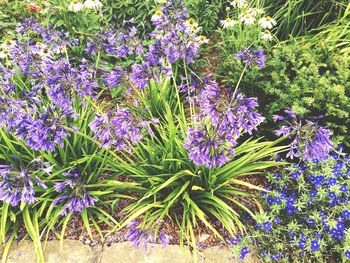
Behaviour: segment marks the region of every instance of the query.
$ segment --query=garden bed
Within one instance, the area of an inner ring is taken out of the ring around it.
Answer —
[[[44,262],[69,261],[86,253],[85,262],[115,261],[126,262],[164,262],[173,260],[187,262],[233,262],[251,257],[250,262],[346,262],[350,259],[350,159],[349,155],[350,107],[350,4],[345,0],[321,0],[312,5],[306,1],[254,0],[208,1],[182,0],[117,1],[102,0],[28,1],[0,0],[0,240],[3,245],[2,261],[30,261]],[[147,248],[156,247],[150,255]],[[180,247],[186,252],[180,256]]]

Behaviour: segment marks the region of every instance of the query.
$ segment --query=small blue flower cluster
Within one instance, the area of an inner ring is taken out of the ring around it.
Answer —
[[[340,152],[331,154],[328,158],[288,166],[279,172],[272,173],[268,176],[269,184],[267,188],[268,192],[261,194],[268,209],[265,213],[256,216],[256,226],[251,235],[242,238],[236,244],[240,249],[249,244],[255,243],[259,255],[264,262],[289,262],[290,258],[304,258],[312,259],[316,262],[328,262],[330,254],[334,257],[335,262],[344,262],[350,260],[350,241],[348,237],[350,232],[350,194],[348,190],[350,186],[350,156],[342,152],[342,148],[338,148]]]

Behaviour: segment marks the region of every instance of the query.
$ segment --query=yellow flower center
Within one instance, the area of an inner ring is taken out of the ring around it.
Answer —
[[[13,42],[9,39],[5,39],[4,44],[7,45],[11,45],[12,43]]]
[[[270,15],[269,17],[268,15],[266,18],[266,21],[270,21],[271,19]]]
[[[232,21],[231,18],[226,18],[226,20],[225,21],[229,23],[230,22]]]
[[[158,10],[157,10],[155,14],[158,16],[161,16],[162,15],[162,11]]]
[[[188,20],[188,24],[193,25],[195,22],[193,18],[191,18]]]
[[[8,54],[8,49],[7,51],[6,49],[2,51],[4,54]]]
[[[203,41],[207,38],[204,36],[200,36],[200,40]]]
[[[75,4],[79,3],[78,2],[78,0],[73,0],[72,2]]]
[[[265,34],[269,34],[270,32],[270,31],[266,29],[265,32]]]

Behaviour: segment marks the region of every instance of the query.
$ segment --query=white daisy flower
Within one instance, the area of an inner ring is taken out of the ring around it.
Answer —
[[[226,20],[221,20],[220,22],[223,27],[224,28],[228,28],[233,27],[236,23],[236,21],[231,19],[232,18],[227,17],[229,18],[224,19]]]
[[[234,0],[230,2],[230,5],[234,7],[240,8],[244,8],[248,6],[247,1],[245,0]]]
[[[84,7],[84,5],[78,0],[72,0],[68,7],[68,10],[76,13],[81,11]]]
[[[260,38],[263,40],[271,41],[273,38],[272,34],[271,33],[267,28],[265,31],[261,33]]]
[[[191,18],[187,20],[186,23],[187,29],[188,27],[191,31],[196,32],[199,30],[198,23],[192,18]]]
[[[99,9],[103,7],[103,4],[98,0],[87,0],[84,2],[84,6],[89,9]]]
[[[8,50],[14,47],[15,45],[15,41],[13,41],[9,39],[5,39],[4,41],[0,46],[3,50],[4,49]]]
[[[256,20],[255,16],[254,16],[250,13],[247,11],[239,15],[240,21],[246,25],[250,25],[254,24]]]
[[[209,43],[209,39],[208,39],[204,36],[202,35],[196,38],[196,40],[197,40],[199,44],[205,44]]]
[[[153,15],[151,19],[152,21],[156,21],[160,20],[163,15],[163,12],[161,10],[157,10],[154,15]]]
[[[263,9],[255,8],[250,8],[246,11],[248,12],[253,16],[255,17],[256,16],[264,13],[264,10]]]
[[[4,49],[0,51],[0,58],[2,59],[6,58],[9,54],[9,51],[6,49]]]
[[[264,17],[259,20],[259,23],[263,28],[268,29],[272,29],[277,23],[274,19],[269,16],[265,17]]]

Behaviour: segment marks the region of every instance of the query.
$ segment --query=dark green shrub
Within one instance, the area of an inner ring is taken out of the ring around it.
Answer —
[[[334,132],[336,140],[349,143],[350,119],[350,57],[329,52],[325,49],[313,50],[303,46],[303,43],[299,43],[275,48],[267,59],[266,68],[262,70],[253,70],[249,71],[241,86],[244,92],[252,96],[258,96],[262,111],[267,118],[267,126],[271,132],[273,130],[272,115],[277,113],[289,106],[296,113],[304,115],[308,117],[313,116],[324,115],[323,123],[329,126]],[[227,60],[223,65],[221,70],[224,75],[224,68],[228,75],[227,82],[233,85],[239,71],[235,62]]]

